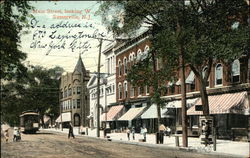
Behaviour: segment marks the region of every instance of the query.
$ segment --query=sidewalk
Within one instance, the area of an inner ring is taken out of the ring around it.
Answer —
[[[245,158],[250,156],[249,152],[250,146],[248,142],[241,142],[226,140],[217,140],[217,150],[213,152],[213,145],[210,145],[210,149],[208,150],[207,151],[203,144],[202,146],[199,138],[188,137],[188,148],[182,148],[182,139],[183,138],[179,137],[179,142],[180,148],[175,146],[175,141],[176,141],[174,136],[168,137],[169,136],[164,136],[164,144],[156,144],[156,139],[155,134],[147,134],[147,141],[145,142],[139,142],[139,139],[143,139],[143,135],[135,133],[135,140],[132,140],[132,133],[130,136],[130,140],[128,140],[127,135],[127,133],[108,133],[107,136],[109,136],[112,141],[117,141],[132,144],[151,146],[163,147],[175,149],[181,149],[190,151],[194,151],[207,153],[212,154],[217,154],[232,155],[239,156]],[[83,136],[96,137],[96,131],[97,130],[88,128],[88,135],[83,135],[79,134],[79,128],[74,128],[74,134],[79,136]],[[63,129],[63,131],[60,129],[49,128],[51,129],[43,129],[45,130],[64,133],[68,133],[68,129]],[[104,136],[103,131],[100,131],[100,138],[104,139]]]

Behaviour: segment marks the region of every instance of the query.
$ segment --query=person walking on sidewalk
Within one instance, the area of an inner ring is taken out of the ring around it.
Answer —
[[[164,134],[167,129],[166,128],[164,124],[161,124],[159,127],[159,140],[160,144],[163,144],[164,140]]]
[[[73,126],[71,122],[69,128],[68,139],[69,139],[71,135],[73,138],[75,138],[74,134],[73,133]]]
[[[129,128],[128,127],[126,131],[128,140],[130,140],[130,134],[131,132]]]
[[[132,133],[133,140],[135,140],[135,127],[133,126],[131,131]]]
[[[146,141],[146,137],[147,129],[148,128],[144,127],[142,128],[141,129],[141,133],[143,136],[145,143]]]

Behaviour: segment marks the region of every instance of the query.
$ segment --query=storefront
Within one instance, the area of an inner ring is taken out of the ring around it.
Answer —
[[[240,134],[236,134],[241,132],[242,136],[243,137],[247,137],[248,120],[249,114],[249,102],[248,95],[246,91],[242,92],[228,93],[218,95],[214,95],[208,96],[209,106],[210,115],[213,116],[214,120],[214,127],[218,128],[217,129],[217,132],[218,138],[231,139],[233,138],[231,137],[235,137]],[[199,127],[199,117],[203,115],[203,114],[201,110],[202,109],[196,108],[201,105],[201,100],[200,97],[196,104],[189,109],[188,108],[187,114],[190,118],[189,122],[189,126],[190,128]]]

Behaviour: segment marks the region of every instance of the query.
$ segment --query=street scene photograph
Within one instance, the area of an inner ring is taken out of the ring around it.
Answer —
[[[0,66],[1,89],[0,93],[1,139],[1,158],[7,158],[191,158],[250,158],[250,31],[249,0],[175,0],[157,1],[151,0],[129,1],[65,1],[55,0],[47,1],[5,0],[0,2],[1,13],[0,18],[1,23],[0,42],[1,47]]]

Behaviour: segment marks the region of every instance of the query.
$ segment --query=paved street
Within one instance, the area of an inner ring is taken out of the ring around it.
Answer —
[[[67,157],[78,158],[101,158],[105,157],[114,158],[120,157],[121,158],[125,158],[129,157],[134,158],[162,158],[160,157],[169,158],[181,158],[185,157],[192,158],[198,158],[202,157],[206,158],[215,157],[221,158],[225,157],[229,158],[229,156],[206,155],[197,153],[190,152],[171,149],[159,148],[151,147],[129,144],[120,143],[116,142],[111,142],[104,139],[99,139],[88,137],[82,137],[78,136],[74,139],[68,139],[66,133],[58,133],[40,130],[37,134],[22,134],[22,142],[12,142],[11,139],[9,143],[5,143],[2,138],[1,145],[1,158],[14,158],[12,157],[21,158],[33,158],[37,157],[48,158],[62,158]]]

